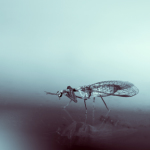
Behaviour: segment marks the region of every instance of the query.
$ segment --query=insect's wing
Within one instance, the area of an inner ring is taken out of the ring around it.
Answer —
[[[131,83],[130,82],[118,81],[114,80],[116,81],[106,81],[100,82],[93,84],[90,85],[90,87],[93,91],[105,94],[117,96],[126,97],[130,97],[135,95],[138,94],[139,90]]]
[[[138,94],[139,92],[138,88],[137,87],[133,85],[133,86],[126,88],[127,89],[124,88],[115,92],[114,95],[114,96],[127,97],[131,97]]]
[[[98,93],[102,95],[105,95],[106,96],[114,94],[117,90],[121,89],[117,81],[102,81],[104,82],[100,82],[93,84],[89,85],[90,88],[92,92],[97,94],[98,96]]]
[[[129,97],[131,97],[138,94],[139,92],[138,88],[135,86],[133,86],[135,85],[129,82],[117,81],[119,82],[116,82],[115,86],[120,87],[115,91],[114,96]]]

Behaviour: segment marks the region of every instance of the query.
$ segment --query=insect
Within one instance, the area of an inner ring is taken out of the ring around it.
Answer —
[[[95,97],[100,97],[108,110],[109,110],[103,98],[103,97],[110,96],[128,97],[131,97],[139,93],[139,92],[138,88],[133,85],[132,83],[126,81],[122,81],[112,80],[110,81],[105,81],[99,82],[89,85],[81,86],[77,88],[73,88],[70,86],[67,87],[67,89],[61,90],[56,93],[46,92],[46,94],[56,95],[60,98],[63,95],[67,96],[70,100],[70,101],[65,107],[69,105],[71,101],[75,101],[73,102],[77,103],[77,98],[85,100],[84,101],[85,107],[87,113],[86,100],[91,98],[92,96],[93,98],[93,102],[95,102]],[[79,92],[81,96],[77,96],[76,97],[75,92]]]

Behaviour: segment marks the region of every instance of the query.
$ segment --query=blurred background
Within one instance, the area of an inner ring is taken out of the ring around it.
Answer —
[[[79,86],[92,84],[97,82],[111,80],[117,80],[128,81],[134,84],[139,90],[139,94],[130,98],[106,97],[105,99],[109,108],[114,111],[114,114],[118,112],[124,116],[133,116],[136,120],[131,127],[139,122],[144,126],[149,126],[149,111],[150,107],[149,96],[149,87],[150,81],[149,77],[150,71],[149,67],[150,61],[149,57],[150,51],[150,29],[149,31],[150,21],[149,19],[150,13],[149,7],[150,3],[148,0],[128,0],[124,1],[114,0],[115,1],[107,0],[104,1],[100,0],[89,1],[81,0],[72,1],[66,0],[45,0],[41,1],[37,0],[13,0],[0,0],[0,7],[0,77],[0,136],[0,149],[13,150],[12,148],[22,150],[25,144],[25,149],[29,148],[34,149],[40,148],[39,142],[43,150],[44,141],[37,137],[46,132],[55,132],[57,127],[62,124],[62,114],[67,115],[61,108],[68,103],[69,99],[64,97],[59,101],[57,97],[46,95],[44,91],[56,92],[59,90],[64,89],[69,85],[75,88]],[[77,104],[71,103],[68,109],[77,121],[83,121],[85,110],[83,101],[81,99]],[[101,114],[105,113],[105,108],[100,99],[96,99],[96,103],[97,125]],[[89,112],[88,114],[92,113],[92,100],[88,100],[87,105]],[[141,123],[139,116],[144,120]],[[128,117],[125,122],[130,122]],[[54,139],[52,135],[50,139]],[[39,133],[38,136],[34,133]],[[30,131],[33,131],[32,135]]]

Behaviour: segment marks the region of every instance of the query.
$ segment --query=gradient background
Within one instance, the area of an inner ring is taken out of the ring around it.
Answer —
[[[75,87],[94,83],[107,80],[116,80],[129,81],[139,88],[139,94],[130,98],[109,97],[105,98],[108,107],[113,110],[123,110],[127,112],[136,111],[149,115],[150,104],[149,99],[149,87],[150,61],[149,57],[150,53],[150,18],[150,1],[146,0],[128,0],[124,1],[114,0],[91,0],[78,0],[74,1],[64,0],[44,0],[40,1],[26,0],[0,0],[0,91],[0,130],[5,134],[5,139],[0,133],[0,139],[3,139],[0,145],[0,149],[13,150],[7,143],[11,137],[15,137],[12,145],[18,142],[17,137],[22,137],[23,144],[28,145],[32,150],[38,147],[32,147],[33,143],[38,143],[32,135],[33,140],[26,141],[27,138],[32,136],[25,135],[19,136],[19,131],[18,126],[20,126],[22,132],[25,123],[29,124],[28,128],[33,129],[30,125],[34,125],[36,119],[39,120],[45,116],[50,125],[51,132],[55,131],[51,125],[56,126],[61,123],[61,108],[69,101],[65,96],[59,102],[57,97],[45,95],[44,91],[55,92],[59,90],[64,89],[69,85]],[[74,117],[79,118],[80,115],[84,115],[84,106],[83,101],[79,101],[78,104],[71,103],[70,107],[76,114]],[[96,100],[97,110],[105,106],[100,101]],[[48,123],[44,121],[38,126],[38,130]],[[90,110],[93,101],[88,100],[87,106]],[[11,127],[14,123],[17,127],[15,128]],[[150,121],[146,116],[145,119]],[[14,146],[15,150],[18,148]],[[51,113],[56,115],[50,115]]]

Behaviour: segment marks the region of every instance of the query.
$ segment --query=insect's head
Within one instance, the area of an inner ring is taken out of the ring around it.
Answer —
[[[67,89],[72,89],[72,87],[71,86],[67,86]]]
[[[60,97],[64,96],[62,95],[66,93],[66,90],[59,90],[61,91],[57,91],[57,94],[60,100]]]
[[[63,93],[62,91],[57,91],[57,94],[59,98],[62,97]]]

